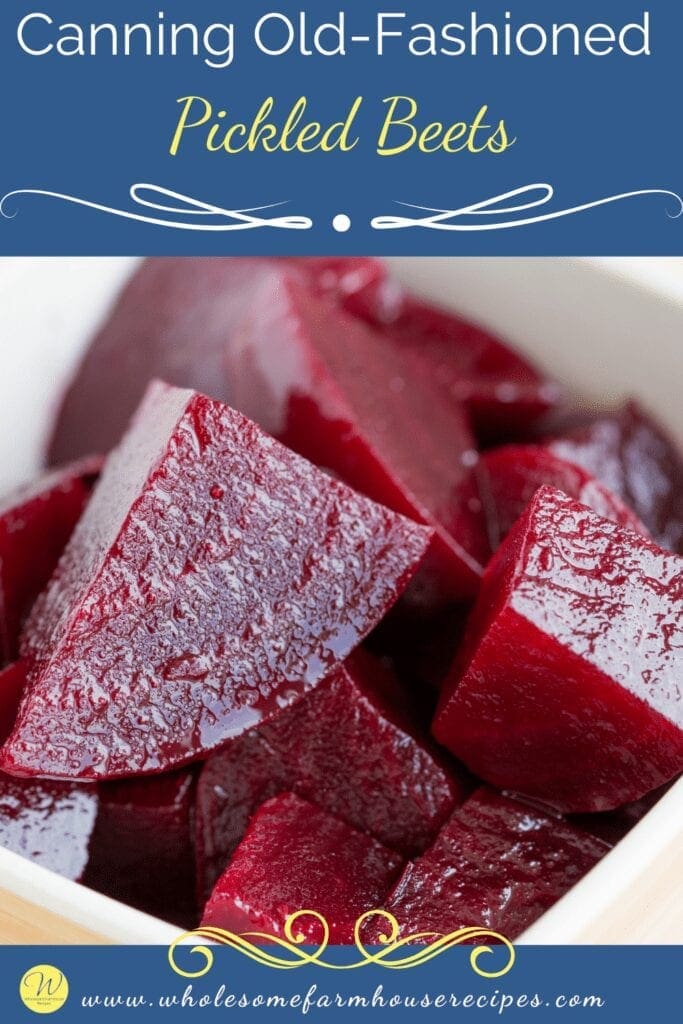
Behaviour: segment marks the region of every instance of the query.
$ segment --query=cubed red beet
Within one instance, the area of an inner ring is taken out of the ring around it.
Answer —
[[[197,818],[199,889],[206,899],[244,833],[250,817],[265,799],[288,789],[408,857],[424,850],[457,803],[465,797],[465,786],[432,747],[410,724],[408,712],[401,707],[403,696],[391,674],[365,652],[358,652],[316,689],[272,721],[231,742],[206,761],[198,781]]]
[[[331,672],[379,621],[407,584],[431,540],[430,531],[356,494],[274,441],[238,413],[197,393],[154,384],[119,449],[111,456],[90,505],[66,551],[58,573],[33,610],[22,645],[29,668],[28,686],[13,733],[1,753],[2,767],[14,775],[101,779],[161,772],[196,759],[287,706]]]
[[[144,779],[102,784],[98,787],[99,802],[96,823],[90,840],[88,864],[82,879],[84,884],[113,898],[185,928],[194,927],[198,917],[194,848],[194,820],[195,778],[190,770],[185,769],[172,774]]]
[[[352,944],[355,921],[362,913],[379,905],[402,867],[401,857],[378,842],[288,792],[267,801],[254,816],[227,869],[219,880],[205,909],[202,924],[238,933],[257,931],[273,937],[283,937],[286,920],[290,915],[303,909],[316,911],[326,919],[330,930],[330,943]],[[323,937],[320,923],[312,918],[302,918],[296,923],[295,934],[303,935],[308,942],[319,943]]]
[[[683,459],[676,445],[649,414],[632,400],[612,415],[603,414],[591,423],[546,442],[553,453],[584,468],[616,494],[633,510],[649,531],[654,540],[663,547],[683,555]]]
[[[0,744],[2,744],[10,734],[13,728],[26,680],[26,670],[23,662],[15,662],[0,671]]]
[[[523,356],[490,332],[469,322],[452,312],[412,297],[393,281],[388,280],[350,294],[343,302],[347,310],[387,335],[397,348],[417,354],[430,375],[441,384],[455,403],[466,403],[471,413],[478,436],[484,441],[526,434],[535,422],[558,405],[562,395],[560,386],[543,375]]]
[[[382,906],[398,920],[401,937],[427,932],[445,934],[467,927],[489,928],[509,939],[515,939],[593,867],[610,848],[608,844],[561,819],[481,787],[455,812],[432,846],[416,862],[409,863]],[[386,934],[389,926],[378,918],[362,936],[366,944],[378,943],[381,934]]]
[[[483,503],[488,512],[492,545],[496,548],[525,510],[537,489],[544,485],[552,486],[621,526],[649,536],[647,529],[621,499],[582,467],[557,456],[549,449],[539,446],[510,445],[485,453],[481,459],[477,469]]]
[[[683,771],[683,650],[680,639],[683,592],[683,560],[630,531],[624,530],[552,488],[542,488],[489,564],[459,660],[443,691],[434,724],[435,736],[482,778],[496,785],[542,799],[565,811],[602,811],[637,799]]]
[[[89,845],[97,816],[98,798],[96,787],[65,783],[16,779],[0,773],[0,846],[58,874],[73,881],[81,881],[89,858]]]
[[[101,460],[90,458],[47,474],[0,500],[0,665],[17,658],[20,627],[35,600],[50,579],[65,546],[88,500],[92,484],[101,466]]]
[[[285,260],[246,258],[156,258],[145,261],[122,290],[106,323],[93,340],[62,403],[47,457],[52,464],[79,457],[91,446],[106,453],[117,444],[151,380],[159,377],[174,385],[192,388],[224,401],[230,401],[230,383],[226,373],[226,354],[232,332],[251,302],[260,278],[274,266],[288,264],[289,269],[326,294],[346,299],[356,288],[364,288],[383,275],[382,265],[370,259]]]
[[[435,543],[419,580],[430,596],[425,601],[453,600],[474,595],[489,549],[485,523],[472,470],[478,456],[464,411],[444,397],[439,387],[411,361],[404,361],[387,339],[320,299],[286,274],[271,274],[235,337],[230,351],[235,404],[283,442],[318,465],[327,467],[360,491],[435,530]]]

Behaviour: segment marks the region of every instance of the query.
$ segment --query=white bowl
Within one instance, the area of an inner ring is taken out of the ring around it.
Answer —
[[[683,403],[679,397],[683,375],[683,267],[671,261],[520,259],[411,259],[390,260],[399,276],[421,293],[458,309],[503,334],[586,397],[605,402],[632,394],[638,395],[679,438],[683,436]],[[0,490],[26,479],[37,469],[54,405],[88,339],[136,261],[107,259],[0,259]],[[682,779],[612,852],[523,936],[528,943],[683,943],[683,783]],[[170,943],[178,930],[62,878],[0,849],[0,942],[75,942]]]

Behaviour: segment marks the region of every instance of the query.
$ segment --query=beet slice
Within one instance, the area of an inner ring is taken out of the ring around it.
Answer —
[[[97,816],[98,800],[96,787],[65,783],[16,779],[0,773],[0,846],[73,881],[81,881],[88,861],[90,841]]]
[[[161,772],[189,762],[276,713],[330,673],[380,619],[407,584],[429,544],[431,532],[354,493],[274,441],[237,412],[196,393],[154,384],[120,448],[111,456],[90,505],[66,551],[59,572],[34,609],[23,639],[30,678],[14,731],[2,753],[2,767],[14,775],[100,779]]]
[[[633,510],[659,545],[683,555],[683,459],[678,448],[652,417],[632,400],[611,415],[602,415],[590,423],[546,442],[548,447],[555,455],[581,466],[604,484]]]
[[[683,771],[683,651],[675,639],[680,627],[683,592],[683,560],[630,531],[624,530],[552,488],[540,489],[489,565],[458,663],[444,687],[433,733],[480,777],[501,787],[536,797],[567,811],[602,811],[639,798]]]
[[[269,276],[233,341],[231,360],[235,405],[290,447],[320,466],[328,467],[358,490],[435,530],[435,543],[420,580],[429,595],[424,602],[455,600],[473,596],[490,552],[484,519],[472,471],[477,455],[466,417],[412,361],[403,361],[389,341],[306,290],[299,282],[280,273]]]
[[[260,278],[274,266],[285,265],[326,294],[346,299],[356,288],[364,288],[381,277],[384,269],[377,261],[362,259],[291,260],[244,258],[153,258],[144,262],[122,290],[107,321],[91,343],[62,403],[47,456],[51,465],[81,456],[88,445],[106,453],[119,442],[150,381],[158,377],[178,386],[192,388],[224,401],[230,401],[230,383],[226,373],[226,353],[233,330],[252,300]]]
[[[496,548],[522,514],[538,488],[545,485],[554,487],[621,526],[649,536],[647,529],[621,499],[580,466],[559,457],[546,448],[539,446],[510,445],[485,453],[480,460],[478,471],[481,495],[489,512],[492,546]]]
[[[195,778],[192,772],[186,769],[175,773],[151,778],[101,784],[98,788],[99,802],[96,823],[90,840],[88,864],[82,879],[87,886],[143,911],[185,928],[194,927],[198,917],[194,848],[194,822]]]
[[[391,674],[365,652],[356,652],[344,665],[300,701],[272,721],[235,740],[209,758],[200,774],[197,797],[198,886],[205,900],[245,832],[250,817],[267,798],[288,789],[408,857],[424,850],[453,809],[465,796],[465,785],[409,723],[407,709],[400,707],[404,697]]]
[[[220,879],[205,909],[202,924],[226,929],[236,933],[257,931],[276,937],[284,935],[284,925],[289,915],[304,909],[316,911],[324,916],[330,928],[330,943],[352,944],[355,921],[362,913],[379,905],[403,865],[401,857],[372,838],[352,829],[344,823],[288,792],[267,801],[255,815],[229,866]],[[313,918],[304,917],[297,921],[295,931],[312,944],[322,940],[321,924]]]
[[[90,458],[47,474],[0,500],[0,665],[18,656],[20,626],[35,600],[50,579],[62,552],[88,500],[93,482],[101,466],[101,460]]]
[[[452,312],[412,297],[393,281],[376,283],[347,296],[343,302],[346,309],[386,335],[399,349],[417,354],[430,375],[442,385],[455,402],[468,404],[478,436],[485,441],[526,434],[539,419],[557,406],[562,396],[560,385],[544,376],[526,359],[499,338]]]
[[[0,671],[0,744],[2,744],[10,734],[13,728],[26,680],[26,670],[23,662],[15,662]]]
[[[429,850],[420,858],[407,866],[383,905],[397,919],[402,937],[424,932],[444,934],[466,927],[490,928],[509,939],[515,939],[575,884],[609,851],[610,845],[562,820],[482,787],[474,793],[453,815]],[[379,920],[370,925],[363,937],[365,944],[378,943],[380,935],[387,932],[388,925]]]

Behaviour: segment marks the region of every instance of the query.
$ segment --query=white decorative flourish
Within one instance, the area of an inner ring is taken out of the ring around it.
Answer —
[[[9,214],[5,208],[10,200],[22,196],[38,196],[56,199],[118,217],[162,227],[189,231],[220,232],[268,228],[291,230],[308,230],[314,225],[310,218],[298,215],[264,216],[257,215],[262,211],[270,210],[286,204],[278,203],[244,209],[230,210],[153,184],[139,183],[130,187],[129,194],[133,204],[159,214],[173,215],[175,219],[116,208],[67,194],[39,189],[22,189],[9,192],[0,199],[0,215],[8,219],[16,216],[16,210]],[[209,222],[201,218],[213,218]]]
[[[553,200],[555,192],[552,186],[546,183],[535,183],[453,210],[438,209],[407,203],[397,203],[409,209],[421,211],[419,216],[386,215],[374,217],[370,225],[377,230],[391,230],[407,228],[422,228],[445,231],[475,232],[511,229],[566,217],[599,207],[638,197],[653,196],[667,197],[676,201],[676,212],[667,214],[672,220],[683,215],[683,198],[673,191],[662,189],[646,189],[618,194],[569,208],[522,217],[516,215],[545,206]],[[494,221],[483,221],[476,218],[499,218]],[[511,205],[503,205],[512,200]]]

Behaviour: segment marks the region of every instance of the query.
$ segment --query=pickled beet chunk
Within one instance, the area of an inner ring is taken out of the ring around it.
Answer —
[[[446,934],[469,926],[492,930],[509,939],[515,939],[587,873],[610,850],[610,845],[556,817],[482,787],[458,809],[423,856],[407,865],[382,907],[397,919],[402,938],[422,933]],[[380,936],[388,931],[388,923],[380,918],[372,922],[363,936],[365,944],[380,943]],[[471,941],[481,945],[485,937],[476,935]]]
[[[354,925],[359,915],[378,906],[402,867],[401,857],[381,844],[293,794],[284,793],[266,802],[254,816],[228,867],[219,880],[205,908],[202,924],[225,929],[237,934],[256,931],[266,936],[286,937],[285,924],[290,915],[302,910],[314,911],[323,916],[329,927],[329,942],[335,944],[351,944],[354,940]],[[295,923],[292,934],[304,936],[305,942],[319,944],[323,937],[322,924],[312,916],[301,916]]]
[[[294,450],[332,471],[352,486],[389,507],[435,529],[435,540],[419,580],[431,603],[472,597],[476,591],[483,567],[490,554],[486,526],[472,470],[478,456],[465,412],[446,398],[433,380],[411,361],[403,360],[388,340],[316,296],[289,275],[271,274],[236,335],[230,352],[235,405]]]
[[[629,506],[644,524],[655,541],[664,548],[683,554],[683,459],[675,443],[651,416],[633,400],[611,415],[605,413],[593,421],[546,442],[548,448],[555,454],[582,467],[603,483]]]
[[[131,906],[185,928],[194,927],[198,917],[194,844],[194,809],[196,780],[192,771],[185,769],[175,773],[143,779],[101,784],[97,789],[99,797],[97,819],[90,839],[88,863],[82,879],[87,886]]]
[[[155,258],[146,260],[124,286],[107,321],[93,339],[61,404],[48,452],[48,462],[52,465],[82,456],[88,447],[108,453],[119,441],[151,381],[157,377],[177,386],[192,388],[222,401],[230,401],[230,380],[226,373],[226,356],[233,330],[248,308],[261,277],[275,266],[287,264],[291,271],[332,297],[348,298],[355,288],[367,288],[383,273],[377,260],[285,260],[248,258]]]
[[[604,811],[638,799],[683,771],[683,649],[678,641],[683,603],[683,560],[547,486],[539,491],[489,564],[459,657],[442,693],[433,728],[437,738],[482,778],[498,786],[535,797],[566,811]]]
[[[393,281],[387,280],[350,295],[343,301],[346,309],[386,335],[399,350],[416,353],[429,374],[442,385],[453,402],[466,404],[472,416],[477,436],[485,441],[525,435],[539,419],[558,406],[562,396],[560,385],[546,377],[509,345],[488,331],[447,310],[413,297]]]
[[[88,500],[93,482],[101,466],[101,459],[90,458],[52,472],[0,499],[0,665],[16,658],[18,654],[20,628],[34,601],[50,579],[65,546]]]
[[[635,514],[620,498],[582,467],[559,457],[546,448],[539,446],[510,445],[484,453],[477,469],[482,500],[488,513],[492,546],[496,548],[525,510],[537,489],[543,485],[552,486],[621,526],[649,536],[648,531]]]
[[[96,821],[98,806],[97,788],[93,786],[38,780],[15,779],[0,772],[0,847],[17,854],[37,865],[48,869],[72,881],[81,881],[88,862],[90,841]]]
[[[402,692],[386,668],[364,652],[357,652],[325,681],[278,717],[232,742],[211,756],[200,773],[197,797],[197,818],[199,891],[208,895],[243,835],[250,817],[265,799],[288,789],[408,857],[424,850],[465,792],[464,784],[431,744],[413,728]]]
[[[14,731],[0,755],[2,767],[14,775],[101,780],[166,771],[202,757],[215,747],[282,710],[332,671],[378,622],[409,582],[430,542],[430,531],[364,498],[292,453],[233,410],[196,393],[157,383],[152,386],[121,445],[109,458],[102,477],[60,564],[60,571],[35,606],[24,635],[23,648],[30,676]]]
[[[2,744],[12,731],[26,681],[26,670],[24,664],[20,661],[9,665],[0,671],[0,744]]]

